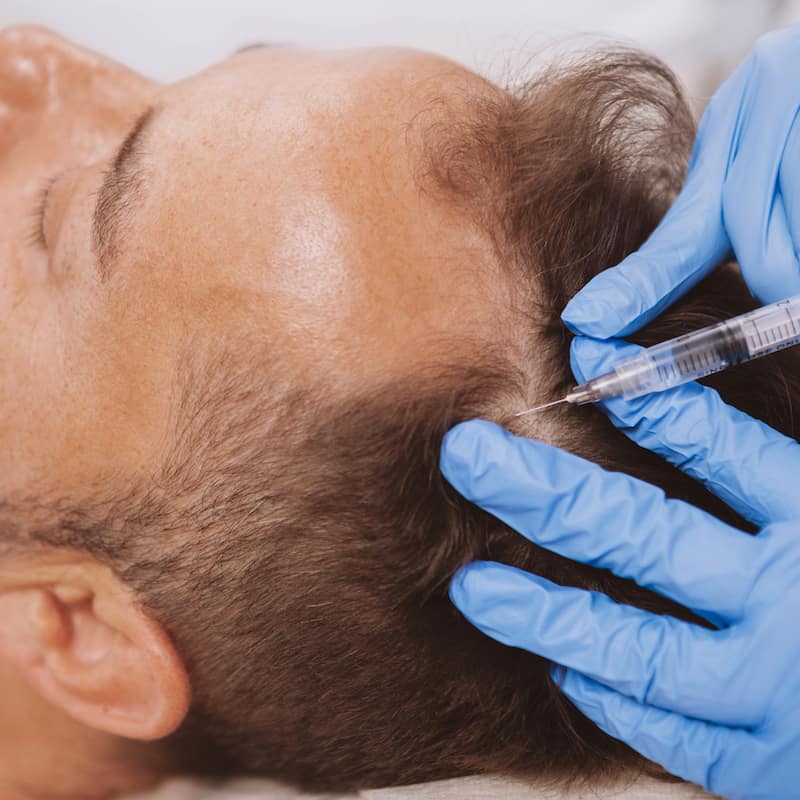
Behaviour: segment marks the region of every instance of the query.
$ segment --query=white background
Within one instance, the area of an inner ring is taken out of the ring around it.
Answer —
[[[0,26],[30,22],[47,25],[81,44],[104,53],[154,78],[174,80],[224,57],[240,46],[258,41],[329,47],[387,44],[404,45],[439,51],[495,77],[552,41],[577,33],[599,33],[634,42],[662,56],[680,72],[692,94],[700,99],[745,55],[760,32],[800,20],[800,0],[284,0],[14,0],[0,0]]]

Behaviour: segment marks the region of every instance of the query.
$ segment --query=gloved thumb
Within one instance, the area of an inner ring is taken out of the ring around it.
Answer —
[[[731,244],[723,222],[722,190],[728,168],[730,148],[735,140],[742,95],[753,64],[748,60],[722,85],[710,103],[700,124],[686,182],[683,189],[661,222],[641,248],[617,265],[598,274],[571,300],[562,313],[562,320],[575,332],[602,339],[628,335],[649,322],[706,276],[730,252]]]
[[[608,338],[627,335],[648,323],[709,273],[724,257],[730,246],[722,222],[720,198],[709,186],[703,174],[699,172],[693,174],[681,195],[645,244],[618,265],[595,276],[567,305],[561,318],[573,331],[597,338]]]

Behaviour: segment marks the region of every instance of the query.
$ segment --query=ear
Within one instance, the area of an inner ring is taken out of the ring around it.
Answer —
[[[174,731],[185,717],[191,700],[187,672],[166,631],[139,606],[134,596],[108,568],[88,558],[77,560],[73,553],[60,567],[49,559],[45,565],[17,571],[16,585],[8,585],[11,572],[4,563],[0,592],[0,656],[13,664],[42,696],[81,723],[101,731],[132,739],[149,740],[160,738]]]

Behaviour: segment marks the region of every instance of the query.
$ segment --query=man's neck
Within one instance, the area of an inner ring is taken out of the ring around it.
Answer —
[[[11,667],[0,660],[0,799],[9,800],[105,800],[123,793],[148,787],[158,780],[156,773],[143,770],[138,764],[138,750],[146,747],[124,744],[111,736],[88,728],[73,720],[43,700]]]

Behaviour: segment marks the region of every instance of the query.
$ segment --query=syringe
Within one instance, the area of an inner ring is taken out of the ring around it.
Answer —
[[[800,343],[800,294],[727,320],[652,346],[615,365],[612,371],[576,386],[562,399],[520,412],[517,416],[534,413],[564,402],[581,405],[620,396],[627,399],[662,391],[788,347]]]

